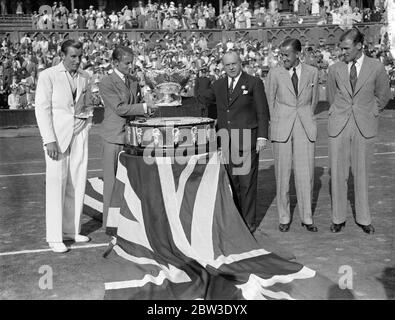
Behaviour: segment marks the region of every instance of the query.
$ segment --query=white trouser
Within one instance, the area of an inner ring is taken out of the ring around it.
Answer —
[[[63,242],[63,234],[79,234],[80,230],[80,219],[83,207],[83,203],[87,176],[88,152],[88,136],[89,128],[85,127],[83,130],[73,137],[69,147],[65,152],[60,154],[58,160],[52,160],[47,154],[45,149],[46,169],[46,238],[47,242]]]

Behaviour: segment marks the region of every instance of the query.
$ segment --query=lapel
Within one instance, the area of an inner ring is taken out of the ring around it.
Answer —
[[[138,82],[134,80],[133,80],[131,76],[128,76],[130,85],[130,93],[133,97],[132,101],[134,102],[132,103],[137,103],[137,90]],[[125,86],[126,88],[126,85]]]
[[[85,79],[82,72],[79,69],[78,71],[78,75],[77,84],[76,101],[78,101],[81,94],[82,93],[85,91],[85,87],[84,85]]]
[[[351,97],[353,96],[350,80],[348,69],[348,65],[346,63],[342,63],[339,65],[339,69],[341,70],[338,71],[340,76],[341,81],[342,81],[346,88],[348,92]]]
[[[63,62],[61,62],[57,65],[58,67],[58,68],[60,80],[63,84],[62,87],[66,88],[65,91],[67,92],[67,96],[68,94],[70,100],[73,101],[73,96],[71,86],[67,76],[66,73],[67,72],[63,64]]]
[[[130,96],[130,93],[123,80],[113,71],[111,74],[111,76],[115,85],[121,93],[122,93],[126,92],[129,100]]]
[[[298,86],[298,96],[302,95],[301,94],[301,93],[307,85],[308,84],[309,74],[308,72],[305,64],[301,63],[301,74]]]
[[[364,57],[361,69],[357,79],[357,81],[354,92],[354,96],[355,96],[369,77],[369,76],[371,73],[371,65],[370,61],[368,57],[364,56]]]
[[[244,85],[248,90],[248,78],[245,72],[242,72],[242,73],[233,91],[232,98],[228,105],[229,108],[234,102],[235,102],[242,92],[241,86]],[[226,93],[227,95],[227,83],[228,79],[226,76]]]
[[[295,92],[291,79],[291,77],[288,70],[283,67],[280,68],[281,77],[283,81],[283,82],[294,96],[296,96]]]

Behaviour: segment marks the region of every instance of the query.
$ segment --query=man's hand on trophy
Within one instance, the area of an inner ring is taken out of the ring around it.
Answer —
[[[156,112],[159,107],[157,105],[156,106],[152,100],[149,100],[146,102],[147,106],[147,113],[150,117],[151,116]]]

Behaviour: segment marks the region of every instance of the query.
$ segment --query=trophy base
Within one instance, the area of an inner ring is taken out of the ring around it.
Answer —
[[[163,102],[155,103],[155,105],[159,107],[170,106],[181,106],[182,104],[182,103],[178,101],[175,101],[171,102]]]

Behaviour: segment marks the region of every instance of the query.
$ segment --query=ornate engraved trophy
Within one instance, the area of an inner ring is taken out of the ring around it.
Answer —
[[[153,91],[154,95],[153,99],[155,104],[159,106],[177,106],[181,105],[181,97],[180,93],[182,89],[188,82],[190,75],[189,71],[185,69],[180,69],[164,68],[166,69],[150,70],[146,70],[145,73],[146,82]]]

